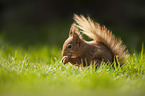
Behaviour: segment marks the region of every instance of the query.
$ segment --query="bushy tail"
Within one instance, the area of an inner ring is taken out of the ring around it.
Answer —
[[[83,31],[81,32],[85,34],[89,37],[97,41],[99,41],[105,44],[112,52],[114,56],[117,56],[119,61],[121,65],[124,63],[125,58],[127,58],[126,52],[128,52],[124,50],[127,48],[123,45],[122,46],[122,42],[121,39],[116,39],[114,35],[111,33],[113,32],[111,32],[104,27],[106,26],[101,27],[98,23],[92,22],[94,21],[89,18],[91,17],[86,18],[83,16],[74,15],[74,19],[78,25],[77,26]]]

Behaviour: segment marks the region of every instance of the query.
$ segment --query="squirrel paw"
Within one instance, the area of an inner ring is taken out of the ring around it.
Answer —
[[[64,64],[68,63],[68,58],[69,60],[68,56],[66,56],[62,58],[61,62]]]

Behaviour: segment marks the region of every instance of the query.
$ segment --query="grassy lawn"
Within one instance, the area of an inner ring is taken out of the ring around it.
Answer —
[[[51,47],[47,46],[35,46],[27,48],[17,47],[12,46],[8,44],[7,45],[1,44],[0,51],[0,96],[4,96],[8,95],[13,96],[20,95],[24,95],[24,96],[29,94],[30,96],[35,95],[45,95],[50,96],[54,95],[59,96],[70,96],[75,95],[73,96],[78,96],[82,95],[83,96],[108,95],[112,96],[113,95],[123,95],[140,96],[145,95],[145,54],[143,50],[139,53],[135,53],[128,58],[127,60],[127,64],[121,67],[115,68],[110,66],[103,63],[102,64],[98,69],[96,69],[92,66],[89,67],[91,68],[81,68],[83,67],[77,68],[72,66],[68,64],[64,65],[60,63],[61,57],[62,59],[61,52],[61,48],[60,48],[56,46]]]
[[[24,30],[27,28],[23,28],[24,33],[20,31],[23,29],[13,29],[14,27],[11,28],[9,33],[5,34],[5,38],[0,34],[0,96],[37,96],[41,95],[46,96],[99,96],[103,95],[112,96],[112,95],[117,96],[121,95],[126,96],[141,96],[145,95],[145,53],[143,49],[139,52],[135,53],[133,52],[127,60],[125,65],[121,67],[115,68],[109,65],[102,63],[96,70],[93,65],[88,68],[82,68],[84,67],[77,68],[68,64],[64,65],[60,62],[61,58],[62,58],[61,53],[61,49],[62,43],[66,38],[68,34],[64,33],[57,33],[60,32],[68,32],[69,27],[65,24],[61,24],[60,28],[51,27],[55,25],[53,25],[48,28],[42,28],[43,30],[39,30],[41,32],[36,32],[37,30]],[[54,46],[56,41],[61,45]],[[35,41],[40,43],[32,45]],[[28,42],[31,45],[26,46]],[[40,34],[44,31],[46,33]],[[27,39],[25,38],[29,39],[25,42],[23,42]],[[42,41],[45,43],[41,45]],[[23,46],[20,44],[24,44]]]

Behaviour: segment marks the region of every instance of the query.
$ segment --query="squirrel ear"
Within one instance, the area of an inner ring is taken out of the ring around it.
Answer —
[[[73,35],[73,39],[75,43],[79,46],[80,44],[80,37],[78,33],[74,32]]]
[[[78,31],[78,29],[75,23],[73,23],[70,29],[69,36],[70,38],[72,36],[74,40],[77,44],[79,44],[81,36]]]
[[[80,38],[78,33],[77,32],[73,32],[73,35],[72,35],[75,40],[75,38],[79,39]]]
[[[74,22],[71,26],[69,34],[69,38],[70,36],[74,36],[72,35],[77,32],[78,34],[78,28],[77,28],[75,23]]]

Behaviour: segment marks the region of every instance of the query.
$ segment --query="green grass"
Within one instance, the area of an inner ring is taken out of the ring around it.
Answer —
[[[27,48],[24,48],[20,46],[15,47],[8,44],[1,44],[0,51],[0,96],[12,95],[17,96],[29,94],[30,96],[35,95],[43,95],[50,96],[54,95],[59,96],[70,96],[75,95],[73,96],[78,96],[82,95],[82,96],[111,95],[109,96],[116,95],[114,96],[123,95],[140,96],[145,95],[145,54],[143,51],[144,47],[140,53],[135,53],[128,58],[126,65],[116,68],[110,66],[102,63],[97,70],[92,66],[89,68],[77,68],[68,64],[64,65],[60,63],[61,57],[62,59],[61,52],[61,48],[55,46],[51,47],[47,46],[35,46]]]

